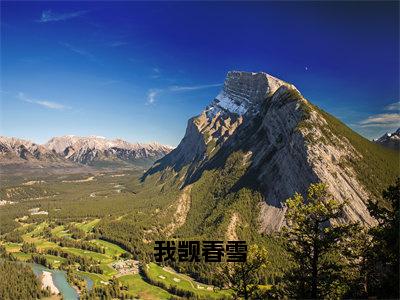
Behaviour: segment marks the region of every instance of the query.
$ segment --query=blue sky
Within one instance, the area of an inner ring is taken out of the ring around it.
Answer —
[[[216,96],[228,70],[263,71],[295,84],[307,99],[331,113],[368,138],[376,137],[399,126],[399,6],[398,2],[333,3],[311,2],[255,2],[251,3],[229,2],[170,2],[7,2],[1,1],[1,112],[0,134],[25,138],[41,143],[53,136],[70,134],[81,135],[100,135],[110,138],[118,137],[131,141],[158,141],[165,144],[177,145],[184,134],[188,118],[197,114]]]

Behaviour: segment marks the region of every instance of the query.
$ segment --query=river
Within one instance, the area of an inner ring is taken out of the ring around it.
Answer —
[[[76,290],[68,283],[65,272],[60,270],[54,270],[50,269],[38,264],[35,263],[31,264],[34,274],[38,276],[42,275],[43,271],[46,271],[51,273],[54,285],[56,286],[62,295],[64,300],[78,300],[79,296]],[[88,276],[83,276],[83,277],[87,284],[88,290],[90,290],[93,286],[93,282]]]

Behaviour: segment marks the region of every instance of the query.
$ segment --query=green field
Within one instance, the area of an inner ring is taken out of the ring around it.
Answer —
[[[53,268],[57,268],[56,269],[60,267],[60,264],[66,261],[66,259],[61,257],[47,254],[43,255],[46,257],[47,261],[51,264]]]
[[[75,248],[66,247],[62,248],[65,252],[74,254],[75,255],[88,258],[91,258],[102,263],[109,263],[113,261],[113,259],[107,255],[99,253],[86,250],[79,249]]]
[[[20,252],[17,252],[12,254],[15,258],[22,261],[26,261],[31,258],[31,254],[24,253]]]
[[[218,299],[224,296],[230,295],[230,293],[226,291],[214,291],[213,286],[207,285],[197,282],[188,276],[186,275],[177,273],[173,269],[165,267],[164,268],[154,263],[149,263],[146,267],[150,277],[156,281],[162,282],[168,286],[176,286],[181,289],[193,292],[197,295],[205,297],[209,299]]]
[[[99,223],[100,219],[95,219],[91,221],[86,221],[82,223],[76,223],[75,225],[80,229],[86,232],[89,232]]]
[[[92,242],[105,248],[105,253],[110,256],[118,256],[126,252],[125,250],[124,250],[119,246],[109,242],[97,239],[96,239],[92,241]]]
[[[166,291],[158,287],[152,285],[146,282],[138,275],[127,275],[120,277],[120,281],[128,286],[129,290],[128,295],[140,298],[141,299],[147,299],[151,300],[162,299],[169,299],[172,295]]]
[[[7,251],[11,253],[18,252],[20,251],[21,245],[16,243],[5,243],[4,245]]]

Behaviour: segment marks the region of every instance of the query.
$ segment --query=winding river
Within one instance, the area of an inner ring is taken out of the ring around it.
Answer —
[[[55,270],[49,269],[39,264],[33,263],[31,265],[34,272],[36,276],[41,276],[44,270],[51,273],[54,284],[58,289],[62,295],[64,300],[79,300],[79,295],[75,289],[68,283],[65,272],[60,270]],[[83,276],[83,277],[87,284],[89,291],[93,286],[93,282],[88,276]]]

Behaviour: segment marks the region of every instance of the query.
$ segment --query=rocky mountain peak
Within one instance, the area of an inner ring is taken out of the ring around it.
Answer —
[[[256,113],[260,105],[266,98],[274,93],[280,86],[289,86],[295,89],[295,87],[281,80],[263,72],[255,72],[229,71],[226,77],[223,88],[220,92],[206,109],[207,118],[211,119],[219,113],[234,113],[239,115],[243,115],[247,113]]]
[[[178,147],[158,161],[143,175],[142,180],[154,175],[161,181],[173,178],[180,188],[203,186],[213,176],[212,183],[207,188],[222,187],[209,197],[205,195],[198,201],[211,202],[216,195],[222,195],[220,201],[240,188],[248,188],[256,191],[262,195],[264,201],[260,202],[260,231],[267,232],[279,230],[284,225],[286,208],[284,202],[296,192],[304,194],[311,183],[320,182],[327,183],[329,193],[338,201],[347,203],[343,216],[337,221],[344,222],[358,221],[370,226],[376,222],[368,211],[365,201],[378,194],[385,182],[377,176],[372,176],[372,172],[381,172],[386,174],[385,166],[391,165],[388,160],[395,160],[395,156],[358,135],[335,118],[312,104],[292,85],[263,72],[256,73],[232,71],[228,73],[222,90],[201,115],[189,119],[185,135]],[[385,157],[386,165],[382,163],[378,157]],[[226,186],[227,182],[235,183],[230,188]]]
[[[393,149],[399,150],[400,148],[400,128],[398,128],[395,132],[391,133],[386,133],[378,139],[374,140],[373,141],[383,146]]]
[[[51,161],[58,160],[57,156],[42,145],[37,144],[28,140],[20,139],[12,137],[0,136],[0,161],[7,157],[8,159],[39,160],[49,160]]]
[[[198,167],[216,153],[220,147],[231,137],[244,121],[244,116],[248,120],[250,120],[262,111],[262,107],[267,101],[272,101],[273,95],[278,94],[280,95],[285,93],[289,90],[294,90],[298,92],[295,86],[268,74],[264,72],[253,72],[231,71],[227,73],[223,88],[206,109],[197,116],[189,120],[185,135],[178,147],[174,149],[170,155],[157,164],[147,172],[145,176],[156,172],[165,166],[172,167],[175,171],[179,171],[185,165],[192,164],[186,175],[187,178],[191,177]]]

